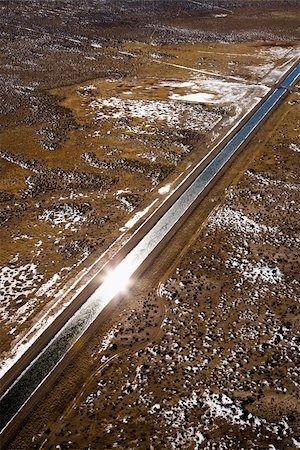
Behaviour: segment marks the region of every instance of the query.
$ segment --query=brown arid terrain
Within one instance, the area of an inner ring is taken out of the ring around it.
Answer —
[[[120,22],[119,15],[131,14],[134,7],[143,18],[144,10],[128,1],[128,13],[119,11],[116,2],[105,2],[96,8],[93,3],[85,10],[86,19],[79,4],[71,11],[71,3],[64,2],[64,6],[35,2],[17,3],[4,2],[2,6],[3,45],[1,73],[3,94],[0,141],[1,173],[0,191],[1,211],[1,278],[3,301],[1,305],[1,352],[5,361],[3,373],[33,340],[72,299],[75,291],[74,282],[117,240],[126,240],[137,224],[155,209],[195,163],[201,160],[218,140],[255,105],[287,68],[294,62],[298,52],[297,29],[293,24],[298,15],[291,2],[289,13],[283,19],[277,4],[268,12],[275,16],[269,27],[262,32],[265,14],[259,16],[260,25],[256,31],[251,18],[252,31],[242,30],[240,21],[254,14],[253,4],[247,4],[247,9],[224,11],[225,6],[217,4],[206,9],[184,1],[176,19],[164,15],[164,26],[155,15],[160,10],[153,10],[142,30],[133,27],[131,39],[127,37],[128,26]],[[224,24],[236,30],[235,39],[224,32]],[[106,23],[108,15],[112,19],[99,32],[97,18]],[[273,27],[283,27],[287,27],[275,38]],[[74,16],[80,21],[76,31],[72,28]],[[196,27],[196,17],[201,18],[201,32]],[[96,23],[90,23],[92,11]],[[205,31],[210,25],[215,33]],[[163,2],[162,8],[168,9],[168,4]]]
[[[76,360],[62,374],[57,386],[28,420],[11,448],[28,448],[30,440],[33,448],[54,449],[164,448],[295,449],[299,447],[299,283],[299,179],[297,171],[299,164],[299,93],[292,93],[264,126],[187,222],[183,235],[193,230],[193,238],[184,238],[188,245],[179,253],[180,238],[176,237],[162,253],[159,259],[177,255],[170,267],[158,262],[136,286],[123,299],[122,313],[107,323],[104,335],[98,330]],[[151,289],[156,280],[157,290]]]
[[[91,263],[100,268],[110,255],[100,257],[107,249],[121,246],[144,219],[152,213],[187,174],[271,88],[299,56],[299,1],[292,1],[164,1],[32,1],[0,1],[0,92],[2,100],[0,114],[0,232],[1,334],[2,374],[71,300],[80,276],[88,280]],[[26,422],[11,445],[11,449],[89,449],[232,448],[286,449],[300,447],[299,394],[299,209],[299,127],[300,97],[296,88],[267,122],[141,279],[117,300],[119,313],[102,321],[87,345],[63,372],[56,385]]]

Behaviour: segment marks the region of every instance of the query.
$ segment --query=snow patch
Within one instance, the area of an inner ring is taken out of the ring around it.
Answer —
[[[252,220],[238,211],[225,206],[219,209],[210,219],[209,223],[209,227],[216,227],[214,226],[223,227],[229,227],[243,234],[251,233],[255,234],[268,233],[276,233],[279,229],[276,227],[268,227],[262,224],[258,224],[258,223]]]
[[[266,283],[275,284],[282,282],[283,276],[282,272],[280,271],[278,267],[271,267],[267,265],[262,261],[255,263],[250,262],[246,259],[241,259],[234,257],[225,264],[229,267],[235,268],[242,274],[243,278],[253,284],[260,282]]]
[[[165,82],[161,83],[162,86],[177,89],[183,89],[189,91],[184,95],[180,95],[177,93],[172,93],[170,98],[176,100],[208,103],[221,105],[236,105],[242,102],[248,105],[249,100],[253,102],[253,92],[255,89],[255,95],[261,97],[269,91],[268,87],[262,85],[252,84],[248,84],[242,80],[240,81],[231,81],[223,79],[220,80],[212,78],[196,76],[187,82]]]
[[[167,126],[171,128],[182,128],[195,131],[210,131],[222,118],[221,114],[203,109],[200,104],[191,109],[188,103],[171,101],[142,100],[128,99],[123,99],[112,97],[108,99],[98,99],[91,102],[90,105],[96,112],[96,119],[100,120],[109,119],[113,119],[138,118],[151,123],[158,121],[166,122]]]
[[[113,327],[104,337],[99,348],[99,353],[101,353],[107,349],[116,335],[118,331],[119,330],[115,327]]]
[[[75,205],[67,204],[58,205],[50,209],[45,209],[43,213],[37,217],[40,219],[51,223],[52,228],[58,225],[64,225],[64,229],[69,229],[72,231],[76,231],[81,224],[87,220],[87,217],[82,212],[79,207]]]
[[[98,43],[91,43],[91,47],[97,49],[102,48],[102,45]]]
[[[161,195],[163,195],[169,192],[171,188],[171,184],[168,184],[164,186],[159,189],[158,188],[158,193]]]
[[[289,147],[291,150],[295,152],[300,153],[300,146],[294,143],[291,143]]]
[[[151,209],[158,200],[159,199],[155,199],[151,204],[142,211],[137,212],[132,218],[128,220],[124,226],[125,227],[120,228],[120,231],[124,232],[131,228]]]
[[[27,297],[34,292],[39,282],[43,279],[43,275],[40,274],[37,269],[37,265],[33,263],[23,265],[12,267],[14,266],[6,266],[0,269],[0,297],[2,306],[12,301],[18,302],[19,297]]]
[[[190,94],[181,96],[177,94],[174,94],[169,97],[173,100],[176,100],[189,102],[200,103],[213,103],[215,99],[215,95],[214,94],[202,93],[193,93],[195,94]]]

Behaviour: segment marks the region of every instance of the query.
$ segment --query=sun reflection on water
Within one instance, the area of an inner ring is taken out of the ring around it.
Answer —
[[[104,301],[108,302],[114,298],[118,294],[125,294],[129,287],[130,282],[130,278],[134,272],[134,268],[132,264],[125,258],[122,262],[109,272],[104,281],[98,290],[97,289],[98,293]]]

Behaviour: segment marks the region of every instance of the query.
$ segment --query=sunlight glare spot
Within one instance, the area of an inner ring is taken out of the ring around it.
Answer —
[[[129,280],[133,272],[133,268],[131,264],[125,259],[116,267],[108,274],[100,288],[101,296],[108,302],[116,296],[117,294],[126,292],[129,282]]]

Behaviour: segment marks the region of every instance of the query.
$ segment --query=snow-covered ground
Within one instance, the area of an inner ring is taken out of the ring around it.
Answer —
[[[187,83],[178,83],[174,82],[168,83],[164,83],[161,85],[170,87],[174,92],[169,97],[174,100],[208,104],[217,104],[221,106],[237,106],[238,103],[240,107],[245,103],[246,109],[253,101],[253,97],[261,97],[267,93],[269,89],[265,85],[249,84],[244,80],[230,81],[226,79],[216,79],[211,77],[195,76]],[[183,89],[188,93],[181,95],[175,92],[179,89]]]
[[[18,265],[14,264],[1,268],[0,273],[0,282],[1,290],[0,295],[1,299],[0,316],[2,321],[14,323],[14,324],[23,323],[34,309],[35,303],[39,300],[31,301],[33,300],[27,301],[27,297],[37,291],[41,281],[43,280],[43,275],[39,273],[37,265],[33,263],[29,263],[24,265]],[[12,310],[12,305],[14,305],[15,313]]]
[[[121,229],[119,230],[123,232],[131,228],[145,215],[151,210],[156,203],[157,203],[158,199],[155,199],[152,203],[143,210],[141,211],[136,212],[131,219],[129,219],[126,223]]]
[[[100,98],[92,101],[90,106],[95,112],[95,116],[98,121],[112,119],[138,118],[143,120],[147,123],[160,122],[165,122],[169,128],[178,128],[208,132],[217,124],[221,117],[217,112],[205,110],[201,106],[197,106],[191,110],[188,104],[172,101],[145,100],[129,99],[123,99],[115,97],[108,98],[110,99]]]
[[[292,151],[299,153],[300,153],[300,145],[299,145],[295,143],[291,143],[289,147]]]
[[[63,225],[65,229],[70,228],[71,231],[76,231],[81,224],[85,222],[87,218],[80,208],[75,205],[71,204],[63,204],[55,206],[51,209],[45,209],[39,217],[39,219],[50,223],[54,228],[57,225]]]
[[[228,227],[235,230],[236,232],[245,233],[243,234],[250,233],[258,234],[263,233],[276,233],[279,229],[276,227],[269,227],[263,224],[260,224],[246,216],[242,212],[238,211],[226,206],[219,209],[210,219],[209,226],[212,227],[218,226],[219,227]]]

